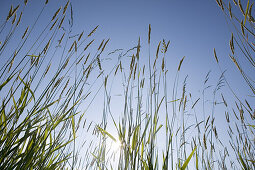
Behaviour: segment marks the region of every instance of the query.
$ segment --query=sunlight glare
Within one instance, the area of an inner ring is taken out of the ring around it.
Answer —
[[[116,142],[112,142],[112,150],[115,151],[119,151],[121,147],[121,143],[118,139]]]

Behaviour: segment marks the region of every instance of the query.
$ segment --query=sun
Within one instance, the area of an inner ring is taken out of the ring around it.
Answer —
[[[118,140],[114,141],[113,141],[111,146],[112,148],[111,149],[115,152],[120,150],[121,149],[121,145],[122,145],[120,141]]]

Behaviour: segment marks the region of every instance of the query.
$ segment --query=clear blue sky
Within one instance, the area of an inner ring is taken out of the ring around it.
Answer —
[[[139,35],[141,38],[142,47],[147,51],[147,42],[148,24],[152,25],[152,48],[153,53],[158,43],[163,38],[171,41],[168,53],[168,61],[169,69],[176,69],[170,66],[176,65],[183,56],[186,56],[183,69],[183,73],[191,73],[193,81],[197,82],[201,79],[201,75],[205,76],[207,71],[211,70],[218,71],[213,56],[213,48],[215,48],[223,68],[228,68],[227,75],[237,69],[232,69],[233,64],[228,57],[230,50],[228,45],[231,34],[228,28],[223,14],[214,0],[194,0],[196,1],[185,0],[181,1],[177,0],[162,0],[158,1],[148,0],[142,0],[138,1],[132,0],[125,1],[113,0],[106,1],[100,0],[87,1],[79,0],[71,0],[74,16],[74,23],[73,32],[78,34],[83,31],[90,32],[96,25],[100,25],[100,29],[98,30],[95,38],[100,42],[104,38],[111,38],[108,48],[109,51],[119,48],[129,49],[136,45]],[[20,32],[21,36],[27,25],[33,21],[43,6],[44,0],[29,1],[27,10],[24,11],[23,17],[23,21],[20,25]],[[45,24],[52,16],[60,4],[64,5],[63,1],[49,0],[49,3],[44,12],[40,21],[36,28],[40,29],[41,25]],[[5,0],[1,1],[0,12],[0,23],[2,23],[5,19],[11,4],[16,4],[20,1],[14,0],[9,1]],[[239,88],[242,87],[236,78],[230,78],[234,83],[240,85]],[[1,40],[5,37],[0,36]]]

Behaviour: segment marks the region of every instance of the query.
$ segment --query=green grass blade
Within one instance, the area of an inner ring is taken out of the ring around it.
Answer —
[[[12,79],[15,74],[13,74],[13,75],[8,77],[6,81],[0,85],[0,92],[2,88]]]
[[[185,169],[190,161],[196,149],[196,146],[193,151],[191,153],[187,159],[187,161],[186,159],[183,165],[182,164],[181,170],[185,170]]]
[[[249,9],[249,0],[248,0],[246,9],[245,16],[244,25],[245,25],[247,17],[247,16]]]
[[[244,169],[247,170],[248,170],[248,169],[242,157],[238,151],[239,158]]]
[[[105,134],[109,137],[115,142],[116,142],[116,139],[109,133],[105,130],[101,128],[98,126],[96,127],[99,129],[103,136],[105,136]]]
[[[73,136],[74,140],[76,137],[75,128],[74,115],[71,116],[72,120],[72,126]]]
[[[35,96],[33,92],[30,88],[28,84],[24,82],[24,81],[19,75],[18,77],[25,86],[30,92],[34,100],[35,100]]]

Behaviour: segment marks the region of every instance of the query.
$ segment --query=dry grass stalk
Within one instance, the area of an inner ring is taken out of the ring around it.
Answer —
[[[105,88],[106,88],[108,77],[107,75],[105,78],[104,84]]]
[[[245,15],[245,13],[240,0],[238,0],[238,5],[243,15]]]
[[[229,117],[229,113],[227,112],[225,112],[226,121],[229,123],[230,121]]]
[[[17,22],[16,25],[17,26],[18,26],[21,20],[21,19],[23,12],[21,12]]]
[[[237,6],[238,6],[238,2],[237,4],[236,0],[233,0],[234,4]]]
[[[160,41],[157,48],[156,55],[156,60],[158,58],[159,48],[160,50],[161,41]]]
[[[62,7],[60,7],[55,13],[51,20],[52,22],[54,20],[60,11]]]
[[[181,60],[178,67],[178,71],[180,71],[181,66],[185,57],[185,55]]]
[[[69,50],[68,49],[68,53],[72,51],[70,50],[72,50],[74,46],[76,41],[74,41],[71,46]]]
[[[17,16],[16,12],[12,21],[12,24],[14,24],[16,20]]]
[[[163,40],[163,50],[162,48],[163,51],[161,52],[166,53],[170,43],[170,41],[167,42],[167,45],[164,39]]]
[[[6,19],[7,22],[14,14],[16,14],[17,11],[20,5],[18,5],[14,10],[12,4],[10,9],[9,12],[9,13]]]
[[[84,62],[84,64],[85,66],[87,62],[90,55],[90,53],[89,53],[86,58]]]
[[[252,110],[252,109],[250,105],[246,99],[245,98],[245,102],[248,107],[250,110],[251,112]]]
[[[96,31],[99,26],[99,25],[95,27],[88,35],[89,38],[95,31]]]
[[[80,34],[80,35],[78,39],[78,43],[80,41],[83,35],[84,31]]]
[[[136,62],[133,75],[133,79],[135,79],[136,76],[137,64]]]
[[[51,40],[51,38],[46,45],[43,51],[44,53],[45,55],[49,47]]]
[[[92,68],[92,64],[90,64],[86,70],[87,70],[87,72],[86,79],[87,79],[91,72]]]
[[[13,65],[15,57],[16,57],[17,53],[16,49],[13,57],[10,63],[10,68],[9,66],[8,73],[10,71]]]
[[[20,6],[19,4],[14,10],[13,9],[12,15],[16,13]]]
[[[162,66],[161,67],[163,73],[164,71],[165,65],[165,61],[163,57],[162,62]]]
[[[49,63],[44,73],[43,77],[45,77],[49,70],[51,66],[51,63]]]
[[[148,44],[150,44],[151,31],[151,24],[149,24],[149,28],[148,37]]]
[[[138,42],[136,54],[136,57],[139,61],[140,49],[141,47],[140,42],[140,38],[139,36]]]
[[[101,54],[103,52],[110,39],[108,39],[105,43],[101,51]]]
[[[59,41],[59,44],[57,45],[60,45],[65,35],[65,32],[64,32],[61,37]]]
[[[228,106],[226,101],[223,95],[221,93],[221,96],[225,106],[227,107]]]
[[[84,49],[84,52],[94,41],[94,39],[88,43]]]
[[[234,55],[234,51],[235,47],[234,49],[234,43],[233,38],[234,40],[233,36],[233,32],[231,35],[230,46],[230,48],[232,52],[233,56]]]
[[[249,21],[254,23],[255,21],[255,20],[252,15],[251,12],[252,12],[252,8],[254,4],[255,3],[252,3],[249,9],[248,15],[249,19]]]
[[[22,37],[23,40],[26,35],[29,28],[29,26],[28,26],[25,31]]]
[[[235,58],[235,57],[230,55],[230,57],[235,64],[239,71],[242,73],[242,70]]]
[[[219,62],[217,56],[215,48],[214,49],[214,56],[216,60],[217,64]]]
[[[242,19],[240,26],[241,24],[241,30],[244,37],[245,37],[244,27],[243,22],[243,21]]]
[[[102,70],[101,63],[99,57],[96,57],[97,62],[100,70]]]
[[[66,11],[70,1],[68,0],[68,1],[65,6],[63,12],[64,15]]]
[[[228,7],[229,11],[229,13],[231,20],[233,16],[232,13],[232,9],[230,1],[229,4],[229,9]]]
[[[85,55],[83,55],[78,61],[77,63],[76,61],[76,65],[77,65],[81,62]]]
[[[223,3],[222,0],[216,0],[216,1],[220,8],[224,11]]]
[[[122,73],[122,69],[123,71],[121,60],[119,66],[120,64],[120,69]]]
[[[76,39],[74,42],[75,52],[77,52],[77,44]]]
[[[99,46],[97,50],[99,51],[102,46],[104,42],[104,39],[103,39]]]
[[[71,57],[68,57],[65,62],[63,66],[63,69],[65,69],[69,62],[70,58]]]
[[[115,70],[114,75],[116,75],[120,65],[118,64]]]
[[[6,20],[8,21],[12,14],[13,6],[12,4],[11,7],[9,11],[9,13]]]
[[[50,29],[51,30],[52,30],[58,20],[58,17],[52,25]]]
[[[207,148],[206,137],[204,133],[203,138],[203,143],[206,151]]]
[[[191,109],[193,109],[200,99],[199,97],[192,106]]]
[[[62,18],[60,23],[58,27],[60,29],[62,25],[65,18],[65,14],[63,17],[64,18]]]

